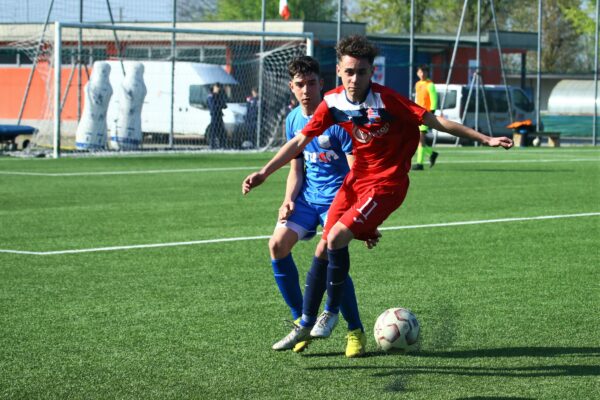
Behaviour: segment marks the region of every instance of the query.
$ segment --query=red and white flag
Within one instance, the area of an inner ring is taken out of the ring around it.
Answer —
[[[279,3],[279,13],[284,20],[288,20],[290,16],[290,12],[288,7],[287,0],[280,0]]]

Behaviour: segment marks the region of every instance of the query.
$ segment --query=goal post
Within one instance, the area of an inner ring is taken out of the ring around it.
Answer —
[[[283,128],[291,97],[288,85],[287,62],[296,55],[313,55],[313,33],[301,33],[214,30],[145,26],[105,25],[55,22],[53,42],[43,44],[47,54],[39,68],[47,71],[44,82],[46,103],[38,125],[38,133],[33,141],[34,149],[52,149],[52,154],[56,159],[63,153],[96,153],[138,151],[237,150],[241,149],[262,150],[278,146],[285,141]],[[92,145],[79,137],[84,119],[92,114],[85,108],[100,102],[102,93],[111,99],[105,101],[106,132],[104,140],[97,141]],[[111,72],[105,84],[110,90],[91,90],[102,67]],[[222,91],[221,117],[211,118],[211,99],[218,98],[212,91]],[[137,87],[140,94],[138,122],[127,120],[135,108],[127,102],[136,102],[131,87]],[[84,83],[79,87],[71,80],[76,67],[85,69]],[[141,131],[141,137],[135,140],[118,135],[137,129]],[[142,69],[139,81],[132,80],[132,71]],[[260,39],[264,38],[264,52],[260,52]],[[252,97],[255,92],[263,93],[261,98]],[[74,54],[81,48],[85,54]],[[83,104],[77,104],[78,98],[83,99]],[[84,110],[80,115],[73,110]],[[77,65],[76,59],[84,61]]]

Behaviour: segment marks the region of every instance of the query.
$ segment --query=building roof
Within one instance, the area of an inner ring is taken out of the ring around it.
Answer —
[[[537,50],[537,33],[533,32],[515,32],[499,31],[498,36],[503,51],[512,51]],[[415,34],[414,39],[415,46],[418,46],[422,52],[427,48],[440,51],[454,46],[456,39],[456,35],[444,34]],[[369,38],[375,40],[379,43],[384,43],[410,45],[410,34],[368,34]],[[497,47],[497,43],[496,36],[494,31],[481,32],[480,39],[480,45],[483,47]],[[460,36],[459,43],[462,47],[475,47],[477,44],[477,37],[476,33],[465,33]]]

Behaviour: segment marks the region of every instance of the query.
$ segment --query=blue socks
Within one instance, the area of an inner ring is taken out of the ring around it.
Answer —
[[[348,274],[349,268],[349,260],[348,247],[337,250],[328,250],[328,255],[332,262],[314,257],[311,267],[306,276],[306,283],[304,297],[300,289],[298,271],[291,254],[281,259],[272,260],[273,273],[279,289],[286,303],[290,308],[294,320],[302,316],[301,325],[309,328],[315,324],[323,297],[326,290],[328,294],[328,301],[325,307],[328,311],[336,313],[340,311],[348,324],[348,330],[363,329],[359,314],[355,291],[352,279]],[[330,285],[329,282],[341,282],[345,283],[337,285]],[[345,267],[339,265],[345,263]]]
[[[314,257],[312,265],[307,274],[304,296],[302,320],[300,324],[305,327],[310,327],[315,324],[322,299],[326,289],[327,269],[329,262],[325,260]],[[340,310],[344,318],[348,324],[348,330],[364,329],[360,319],[355,291],[352,279],[348,276],[343,286],[343,297],[340,306]]]
[[[315,324],[322,299],[326,289],[326,279],[328,260],[321,259],[317,257],[314,257],[311,267],[307,274],[305,287],[302,318],[301,325],[305,327],[309,327]]]
[[[364,332],[364,328],[360,319],[356,295],[354,287],[353,282],[350,276],[348,275],[345,282],[344,287],[344,291],[342,301],[340,305],[340,310],[344,318],[347,322],[349,331],[361,328],[360,329]]]
[[[347,246],[342,248],[333,250],[327,249],[329,263],[327,269],[327,291],[328,297],[325,309],[330,312],[335,313],[339,313],[339,308],[343,298],[345,282],[349,272],[350,262],[348,247]]]
[[[286,303],[290,308],[294,320],[298,318],[302,315],[302,308],[303,302],[302,293],[299,284],[299,277],[297,268],[290,253],[289,255],[281,259],[272,260],[272,264],[275,280],[282,295]]]

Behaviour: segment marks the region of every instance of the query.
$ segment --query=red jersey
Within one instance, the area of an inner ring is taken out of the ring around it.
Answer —
[[[365,101],[359,104],[348,101],[343,85],[326,93],[323,100],[319,105],[312,118],[301,132],[308,137],[318,136],[333,124],[338,124],[351,134],[353,143],[353,154],[355,158],[351,173],[362,185],[395,186],[405,181],[411,166],[411,160],[417,148],[420,138],[419,128],[426,110],[392,90],[376,83],[372,83]]]

